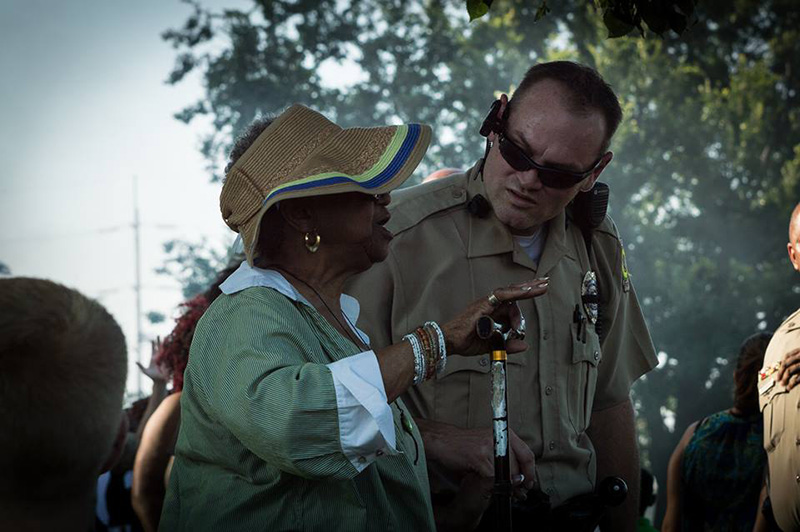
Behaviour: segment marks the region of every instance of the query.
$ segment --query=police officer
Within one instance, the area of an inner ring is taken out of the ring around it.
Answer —
[[[609,531],[634,530],[638,507],[639,465],[630,392],[631,383],[656,365],[654,349],[627,270],[624,248],[614,223],[607,216],[586,240],[569,206],[578,193],[589,191],[613,157],[607,147],[621,119],[621,109],[612,90],[593,69],[570,62],[540,63],[529,70],[510,101],[505,94],[494,104],[481,132],[487,136],[486,154],[470,170],[395,193],[391,207],[393,215],[388,227],[395,235],[388,260],[362,275],[347,291],[360,299],[363,310],[359,324],[379,346],[395,342],[425,319],[440,319],[455,314],[466,302],[483,295],[492,300],[491,288],[535,277],[550,277],[548,293],[520,305],[527,322],[527,352],[508,357],[508,385],[512,469],[520,488],[532,489],[556,507],[573,497],[592,492],[598,480],[614,474],[626,479],[630,492],[625,504],[610,516]],[[411,391],[405,399],[423,433],[437,520],[441,528],[466,529],[477,525],[490,497],[493,456],[491,426],[489,362],[486,357],[467,358],[451,352],[443,375]]]
[[[768,491],[775,520],[783,532],[800,531],[800,387],[796,386],[800,377],[798,362],[800,358],[800,309],[787,318],[775,332],[766,352],[763,367],[759,375],[759,402],[764,418],[764,445],[768,458]],[[795,208],[790,218],[788,252],[791,263],[796,270],[800,271],[800,202]]]

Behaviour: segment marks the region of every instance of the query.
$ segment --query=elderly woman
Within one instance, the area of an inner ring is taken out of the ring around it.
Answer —
[[[428,147],[430,129],[421,125],[343,129],[310,109],[295,104],[273,121],[257,122],[233,150],[221,196],[221,210],[226,223],[242,237],[247,260],[221,287],[223,292],[198,323],[184,380],[181,428],[160,526],[162,530],[426,530],[434,529],[424,451],[419,433],[399,397],[408,387],[434,377],[445,366],[447,354],[476,355],[489,349],[474,333],[477,319],[485,313],[506,324],[519,321],[517,305],[503,303],[544,294],[546,279],[500,289],[474,303],[447,324],[423,323],[396,345],[370,347],[368,337],[356,328],[359,303],[341,292],[345,281],[387,257],[391,233],[383,227],[389,218],[389,192],[409,177]],[[524,341],[512,340],[507,347],[512,352],[524,349]]]

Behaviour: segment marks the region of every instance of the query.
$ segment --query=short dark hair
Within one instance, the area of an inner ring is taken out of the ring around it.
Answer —
[[[748,337],[741,345],[734,374],[735,389],[734,394],[734,406],[746,416],[756,414],[759,410],[757,385],[758,379],[758,373],[762,366],[767,347],[773,334],[761,332]]]
[[[277,213],[277,204],[266,212],[262,218],[259,230],[259,237],[255,247],[254,261],[259,266],[264,259],[274,254],[282,243],[284,231],[282,217]],[[225,170],[226,175],[236,162],[256,140],[264,130],[272,124],[276,117],[272,116],[258,117],[237,137],[231,150]]]
[[[611,87],[594,68],[570,61],[555,61],[536,64],[528,70],[513,95],[510,104],[523,98],[537,82],[549,79],[558,82],[566,89],[564,95],[570,108],[578,113],[584,114],[594,111],[599,111],[603,114],[606,128],[602,151],[606,151],[622,119],[622,111],[617,97]]]
[[[74,290],[49,280],[26,278],[0,279],[0,472],[0,500],[65,500],[91,492],[105,460],[111,452],[121,419],[127,368],[127,352],[125,338],[119,325],[102,305]]]
[[[255,141],[265,129],[271,125],[275,118],[271,116],[265,116],[257,118],[250,123],[240,135],[236,138],[229,154],[229,160],[225,168],[225,175],[229,172],[235,163]]]

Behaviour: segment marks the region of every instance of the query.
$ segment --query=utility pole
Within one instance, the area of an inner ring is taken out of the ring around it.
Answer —
[[[136,308],[136,360],[140,365],[142,362],[141,352],[142,336],[142,328],[141,319],[142,315],[141,308],[141,276],[140,243],[140,227],[138,197],[138,180],[137,176],[133,176],[133,198],[134,212],[133,225],[135,245],[135,284],[134,288],[135,292]],[[141,372],[137,366],[136,373],[137,390],[140,395],[142,391],[142,377]]]

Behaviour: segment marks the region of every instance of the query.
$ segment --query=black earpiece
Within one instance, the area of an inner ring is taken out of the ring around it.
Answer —
[[[479,131],[480,135],[484,137],[488,137],[490,133],[494,132],[497,133],[501,133],[504,128],[504,123],[505,115],[499,119],[497,117],[498,112],[502,104],[501,100],[497,99],[492,104],[489,112],[483,122]],[[507,114],[508,106],[506,106],[506,111],[503,115]]]

